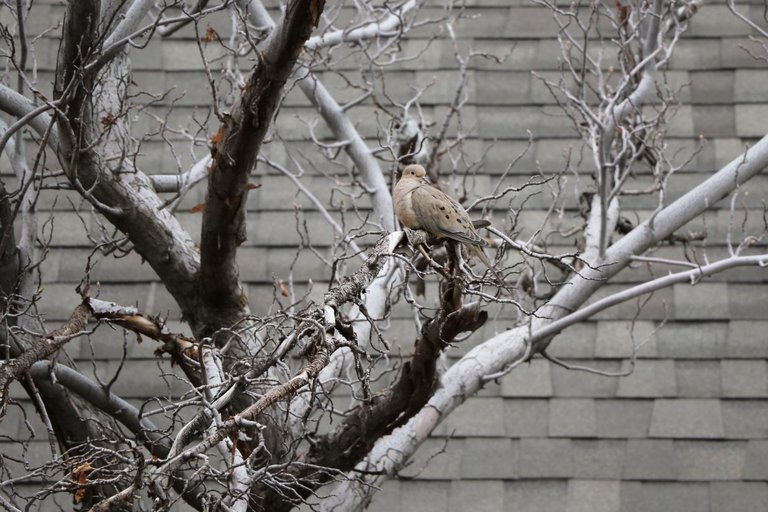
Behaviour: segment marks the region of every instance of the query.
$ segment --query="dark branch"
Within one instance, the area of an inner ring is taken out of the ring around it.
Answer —
[[[397,380],[385,391],[373,397],[372,405],[360,405],[332,432],[316,441],[306,458],[309,463],[338,469],[344,471],[351,469],[368,453],[376,440],[402,425],[421,409],[433,392],[436,381],[436,362],[439,355],[460,333],[477,330],[487,321],[487,312],[481,310],[479,303],[472,303],[464,306],[454,307],[458,286],[457,279],[452,282],[445,280],[441,308],[437,315],[425,323],[415,345],[413,356],[404,366]]]
[[[50,364],[45,361],[38,361],[31,366],[29,372],[36,382],[47,381],[51,383],[57,382],[80,396],[107,414],[115,418],[128,428],[140,441],[144,442],[152,454],[161,457],[166,456],[171,445],[170,439],[166,436],[146,418],[141,417],[137,408],[102,387],[73,369],[61,364]]]
[[[172,443],[171,438],[158,429],[149,419],[142,417],[138,409],[110,391],[104,390],[101,386],[69,367],[59,364],[51,364],[40,360],[28,370],[39,388],[49,390],[53,387],[64,388],[80,396],[81,398],[124,425],[145,445],[152,455],[162,459],[168,455]],[[174,474],[171,479],[175,490],[184,497],[185,501],[198,510],[204,510],[204,501],[198,482],[192,483],[180,474]]]
[[[437,381],[436,362],[441,352],[462,332],[473,331],[481,327],[487,319],[487,312],[481,310],[480,303],[461,304],[463,285],[461,277],[455,274],[442,281],[441,306],[436,316],[424,324],[415,344],[413,357],[404,364],[399,376],[388,389],[372,397],[370,403],[360,405],[349,413],[341,424],[332,432],[313,440],[311,447],[298,464],[289,468],[301,486],[295,489],[296,495],[305,498],[315,489],[330,481],[340,471],[349,471],[367,455],[376,440],[404,424],[424,406],[434,391]],[[263,501],[262,509],[277,512],[290,510],[297,503],[292,503],[266,484],[252,493]],[[354,278],[336,289],[350,293],[359,293],[359,285]],[[458,259],[455,251],[449,251],[455,268],[458,269]],[[332,303],[333,298],[326,294],[326,303]],[[329,468],[319,472],[318,467]]]
[[[230,113],[222,116],[222,123],[212,142],[212,163],[203,217],[201,240],[200,306],[198,323],[192,327],[197,337],[208,336],[222,327],[230,327],[240,320],[245,313],[247,301],[239,284],[236,256],[237,247],[246,239],[245,210],[248,188],[248,177],[255,164],[260,147],[275,114],[287,80],[305,43],[318,20],[324,5],[324,0],[292,0],[288,5],[281,21],[264,44],[264,51],[257,53],[258,60],[238,102]]]

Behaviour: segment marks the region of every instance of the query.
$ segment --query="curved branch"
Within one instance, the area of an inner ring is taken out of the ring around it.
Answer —
[[[106,51],[102,52],[100,59],[104,59],[106,53],[113,55],[117,53],[123,45],[128,42],[128,37],[138,29],[143,19],[155,4],[155,0],[134,0],[123,16],[121,20],[111,33],[106,38],[103,47]]]
[[[79,180],[86,183],[98,183],[92,190],[92,195],[99,201],[106,204],[131,204],[131,208],[122,216],[105,213],[108,219],[130,238],[139,254],[148,261],[178,302],[183,311],[192,313],[194,297],[193,281],[199,267],[199,257],[194,243],[175,217],[166,210],[161,200],[151,191],[144,175],[138,171],[133,174],[134,183],[100,176],[98,169],[80,164],[78,176]],[[39,109],[30,100],[7,86],[0,84],[0,109],[18,118],[27,118],[29,126],[42,137],[47,135],[48,145],[56,151],[63,166],[67,169],[69,161],[66,155],[71,152],[66,143],[59,138],[59,129],[55,126],[51,127],[52,119],[48,113],[40,112],[34,116],[29,115]],[[47,104],[56,109],[53,103]]]
[[[374,157],[371,151],[342,109],[325,87],[313,74],[307,72],[306,77],[298,81],[298,86],[315,107],[324,119],[336,138],[347,143],[344,148],[361,174],[367,188],[371,193],[374,212],[383,229],[387,231],[395,231],[394,214],[391,195],[378,162]]]
[[[699,185],[634,229],[608,249],[604,258],[598,258],[569,281],[528,325],[503,332],[473,348],[443,375],[440,388],[423,408],[407,424],[376,444],[365,461],[357,469],[370,472],[359,481],[349,480],[334,491],[340,502],[329,501],[323,510],[355,510],[366,500],[371,488],[381,481],[385,476],[398,470],[445,417],[453,410],[481,388],[487,376],[497,373],[538,351],[545,349],[555,333],[543,331],[548,325],[574,311],[585,302],[611,277],[627,266],[633,255],[642,253],[698,216],[768,166],[768,136]],[[686,278],[691,278],[686,272],[680,274]]]
[[[317,50],[325,47],[338,45],[343,43],[358,42],[379,37],[384,37],[397,35],[405,15],[418,7],[421,2],[414,0],[408,0],[404,4],[388,14],[382,19],[369,22],[362,26],[349,30],[336,30],[320,35],[311,37],[304,46],[309,50]]]
[[[7,128],[0,139],[0,153],[3,153],[6,145],[15,132],[27,125],[35,118],[45,112],[54,108],[56,102],[42,104],[19,119]]]
[[[755,266],[766,267],[768,263],[768,254],[749,256],[735,256],[686,271],[666,275],[626,289],[608,296],[551,323],[534,332],[529,338],[529,342],[534,343],[540,340],[550,339],[567,327],[586,319],[610,307],[673,285],[673,284],[689,282],[693,285],[704,277],[719,273],[735,267],[746,266]]]
[[[0,110],[20,119],[26,119],[26,123],[41,136],[45,134],[52,122],[51,116],[45,112],[42,106],[37,106],[29,99],[7,86],[0,84]],[[59,145],[58,129],[54,126],[50,131],[48,138],[48,144],[52,149],[57,150]],[[50,109],[54,109],[54,102],[45,103]]]
[[[298,87],[312,103],[323,118],[337,140],[345,141],[344,149],[363,178],[366,186],[372,194],[372,200],[375,216],[384,230],[395,231],[394,212],[390,191],[378,162],[374,157],[372,152],[342,109],[318,78],[307,67],[303,66],[294,72]],[[252,23],[274,30],[275,23],[258,0],[240,0],[241,8],[246,11]],[[408,9],[416,7],[414,2]]]
[[[763,38],[768,38],[768,32],[763,28],[758,25],[751,20],[736,9],[736,5],[734,0],[727,0],[727,4],[730,11],[743,22],[749,26],[753,30],[760,34]]]
[[[166,457],[171,444],[170,440],[148,419],[141,416],[138,409],[112,392],[107,392],[99,385],[73,369],[58,363],[51,364],[46,361],[37,361],[29,369],[30,375],[37,381],[46,381],[59,384],[77,394],[102,411],[116,419],[126,427],[140,440],[145,443],[152,454],[158,457]]]
[[[60,138],[55,147],[60,161],[70,182],[116,227],[128,236],[137,252],[150,264],[177,302],[186,316],[194,317],[196,287],[195,282],[199,267],[199,257],[194,242],[178,221],[164,206],[161,199],[153,192],[147,176],[136,170],[116,176],[100,165],[100,156],[93,146],[98,134],[91,111],[93,104],[94,83],[81,80],[81,71],[93,55],[96,38],[95,24],[90,21],[99,15],[96,2],[69,2],[65,20],[65,26],[56,73],[55,97],[62,102],[57,118]],[[32,126],[37,130],[36,122],[45,118],[42,114],[34,120]]]

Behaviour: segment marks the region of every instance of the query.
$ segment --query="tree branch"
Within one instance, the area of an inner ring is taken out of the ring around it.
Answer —
[[[246,238],[245,211],[248,188],[248,176],[254,166],[259,149],[274,116],[286,82],[302,48],[318,20],[323,8],[323,0],[293,0],[288,4],[278,29],[273,31],[264,44],[264,50],[258,53],[257,63],[243,90],[240,100],[230,113],[223,116],[221,127],[213,139],[212,155],[213,160],[209,177],[201,234],[201,266],[199,288],[201,300],[198,323],[193,329],[198,337],[211,335],[221,327],[229,327],[242,319],[247,310],[244,294],[239,284],[236,257],[237,248]]]
[[[71,183],[103,213],[108,220],[128,236],[138,253],[147,260],[179,304],[184,314],[194,318],[195,298],[195,279],[199,266],[199,258],[193,241],[153,191],[146,176],[134,169],[132,173],[115,175],[100,165],[100,156],[93,147],[99,136],[92,114],[94,78],[83,71],[88,59],[93,57],[98,36],[97,27],[98,7],[94,1],[69,2],[65,20],[64,34],[59,54],[54,92],[56,98],[61,101],[61,113],[58,117],[60,143],[57,147],[59,159]]]
[[[630,262],[633,255],[642,253],[698,216],[768,166],[768,135],[740,156],[702,183],[637,227],[608,249],[604,258],[598,257],[562,287],[552,300],[538,312],[528,325],[505,331],[473,348],[441,377],[441,386],[428,402],[407,424],[376,443],[365,462],[358,465],[357,470],[368,472],[361,479],[357,475],[339,486],[334,492],[340,502],[327,502],[322,510],[355,511],[367,499],[372,488],[387,475],[396,472],[447,415],[481,388],[487,375],[494,374],[530,355],[530,343],[534,343],[534,352],[546,349],[554,334],[543,330],[546,326],[576,310],[597,290]],[[539,330],[547,335],[540,338]]]
[[[336,30],[312,37],[308,40],[305,46],[308,50],[315,50],[344,43],[359,42],[380,37],[390,37],[400,34],[405,16],[420,6],[422,1],[408,0],[404,4],[389,12],[383,17],[350,30]]]
[[[152,175],[149,177],[153,187],[157,193],[171,193],[178,192],[180,196],[195,185],[208,177],[209,166],[211,161],[211,155],[208,154],[196,162],[189,170],[179,174],[166,174]]]
[[[557,320],[536,331],[529,339],[530,343],[548,339],[560,332],[565,328],[590,317],[610,307],[673,285],[673,284],[688,282],[694,286],[701,278],[722,272],[729,269],[741,266],[755,266],[766,267],[768,263],[768,254],[749,256],[734,256],[686,271],[666,275],[626,289],[608,296]]]
[[[42,106],[37,106],[29,99],[7,86],[0,84],[0,110],[20,119],[25,119],[25,123],[32,127],[41,137],[45,134],[52,122],[51,116],[44,111],[56,108],[54,102],[45,102],[49,109],[43,109]],[[53,150],[58,150],[59,144],[58,129],[54,126],[50,131],[48,138],[48,144]]]
[[[47,381],[53,384],[60,384],[83,398],[127,427],[138,439],[144,443],[153,455],[160,457],[166,456],[170,447],[170,440],[148,419],[140,415],[138,409],[113,393],[105,391],[103,387],[94,382],[75,370],[61,364],[44,361],[37,361],[29,369],[30,375],[37,381]]]
[[[91,314],[91,310],[87,302],[83,300],[73,311],[69,319],[59,328],[51,333],[43,339],[38,340],[32,347],[20,354],[17,358],[0,362],[0,419],[5,415],[7,404],[8,388],[11,382],[21,377],[37,361],[50,357],[66,343],[83,331]]]
[[[344,149],[361,175],[372,196],[373,207],[376,218],[385,231],[395,231],[394,214],[391,195],[379,163],[348,117],[322,83],[307,67],[302,65],[293,74],[300,89],[316,108],[338,141],[345,141]],[[274,30],[274,22],[258,0],[239,0],[242,9],[246,11],[251,21],[258,26],[264,26]],[[408,9],[415,8],[409,2]],[[399,23],[402,19],[400,16],[396,16]]]

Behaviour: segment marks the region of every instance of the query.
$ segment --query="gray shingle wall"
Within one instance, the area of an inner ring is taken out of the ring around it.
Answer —
[[[639,312],[636,303],[623,304],[559,335],[549,351],[570,363],[612,372],[634,371],[621,379],[567,370],[538,359],[520,367],[457,409],[428,440],[399,481],[387,482],[371,507],[386,512],[444,510],[551,512],[761,511],[768,509],[768,301],[768,272],[750,267],[721,274],[694,286],[680,285],[657,292]],[[554,100],[530,70],[552,78],[559,57],[551,15],[522,1],[469,1],[468,12],[475,16],[457,25],[458,46],[508,56],[501,64],[477,58],[470,67],[463,123],[474,128],[465,146],[477,156],[485,152],[485,164],[473,183],[475,198],[488,191],[508,164],[526,149],[529,129],[536,139],[511,172],[510,184],[522,184],[539,164],[545,173],[562,169],[564,149],[580,147],[570,121],[558,114]],[[677,198],[768,130],[768,70],[738,47],[753,47],[747,29],[728,14],[725,4],[706,4],[677,48],[665,77],[683,102],[667,133],[671,156],[677,147],[691,148],[700,134],[708,143],[670,182],[669,198]],[[273,278],[287,278],[302,235],[295,230],[295,218],[306,222],[311,241],[321,257],[331,256],[331,231],[314,207],[285,178],[260,168],[256,180],[263,186],[249,195],[249,238],[240,253],[241,272],[255,313],[273,308]],[[67,317],[77,300],[73,287],[79,282],[97,221],[84,210],[79,219],[62,193],[44,195],[40,205],[57,209],[51,253],[44,265],[46,281],[41,307],[52,326]],[[208,95],[196,46],[188,30],[135,56],[135,82],[153,93],[175,88],[171,97],[180,99],[170,122],[190,125],[189,116],[203,118]],[[440,120],[455,88],[455,61],[449,44],[426,44],[429,33],[417,32],[403,44],[403,54],[424,53],[419,59],[400,63],[389,75],[387,93],[397,98],[410,94],[409,85],[436,82],[423,97],[424,111],[434,120]],[[104,258],[92,275],[101,282],[101,297],[167,316],[181,330],[178,308],[138,257]],[[126,341],[127,361],[113,390],[134,401],[150,394],[173,395],[183,390],[182,383],[158,377],[167,362],[157,363],[151,342]],[[314,117],[303,95],[292,91],[277,122],[277,134],[291,142],[292,155],[274,141],[264,148],[269,157],[290,166],[290,156],[312,154],[306,127],[296,116]],[[101,329],[96,337],[70,345],[68,355],[84,362],[94,356],[102,379],[115,373],[124,342],[123,333]],[[194,161],[188,151],[175,156],[157,139],[144,142],[138,164],[149,172],[171,172]],[[306,291],[308,278],[315,282],[311,295],[319,299],[331,272],[319,256],[303,251],[292,266],[298,294]],[[709,233],[708,257],[722,257],[731,215],[722,204],[692,226]],[[398,304],[386,334],[396,348],[407,354],[415,334],[409,309]],[[743,202],[750,210],[745,225],[760,232],[761,200],[768,196],[768,177],[759,177],[748,183]],[[520,214],[521,237],[531,233],[540,225],[548,199],[534,196]],[[349,111],[360,131],[374,144],[381,127],[370,103]],[[204,191],[198,187],[181,204],[181,222],[197,238],[201,216],[187,211],[203,199]],[[54,40],[37,48],[41,85],[50,82],[56,54]],[[29,20],[31,32],[45,29],[61,10],[59,2],[44,3]],[[590,185],[585,175],[580,183],[570,182],[563,226],[579,225],[575,194]],[[455,359],[481,340],[512,323],[504,318],[448,351]],[[596,299],[649,276],[644,267],[623,271]],[[305,181],[325,204],[341,199],[315,171]],[[639,220],[651,216],[656,199],[636,197],[623,203]],[[13,407],[2,425],[3,433],[28,435],[23,416]],[[320,75],[340,100],[354,98],[336,75]],[[30,443],[32,462],[41,463],[47,458],[46,442]],[[341,166],[315,160],[318,170],[343,175],[346,158],[340,157]],[[135,121],[138,133],[154,129],[158,123],[144,114]],[[679,257],[679,247],[662,247],[657,257]],[[554,239],[553,252],[572,250],[567,241]],[[344,216],[350,227],[363,225],[349,210]],[[316,135],[328,137],[329,131],[319,122]],[[28,419],[39,434],[45,431],[35,418]],[[227,20],[217,19],[213,25],[225,32]],[[0,171],[8,174],[7,160],[2,159]],[[202,145],[194,150],[199,158],[207,150]],[[14,387],[13,396],[24,400],[24,394]],[[504,210],[493,215],[503,225]],[[632,366],[633,344],[640,344]],[[588,158],[576,165],[588,170]],[[637,185],[648,182],[641,172]],[[3,442],[3,452],[15,447]],[[430,283],[427,296],[437,291]]]

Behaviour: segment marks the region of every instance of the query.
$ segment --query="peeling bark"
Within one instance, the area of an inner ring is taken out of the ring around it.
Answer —
[[[49,334],[46,338],[39,341],[14,359],[3,361],[0,367],[0,419],[5,413],[8,387],[12,381],[21,377],[37,361],[50,357],[55,353],[66,343],[85,328],[91,312],[86,302],[82,302],[75,308],[68,321],[58,329]]]

